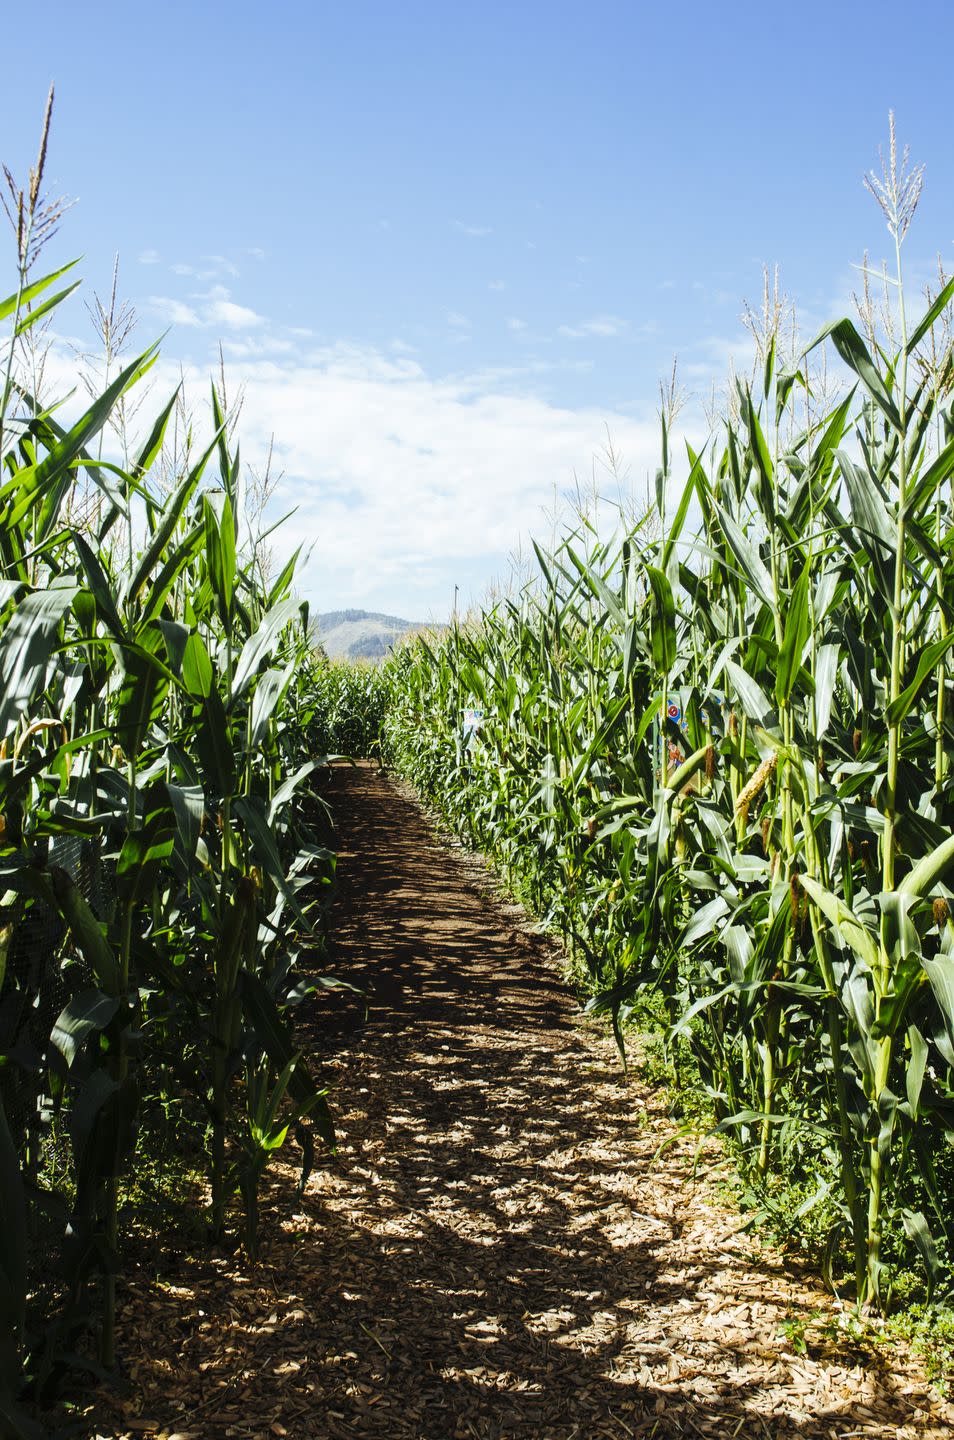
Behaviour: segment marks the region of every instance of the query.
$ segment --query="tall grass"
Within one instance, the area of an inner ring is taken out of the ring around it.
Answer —
[[[389,665],[393,696],[386,725],[389,758],[476,843],[494,854],[568,940],[590,992],[590,1006],[609,1015],[622,1046],[626,1019],[639,1008],[664,1014],[671,1051],[690,1051],[721,1130],[731,1136],[745,1177],[763,1205],[790,1205],[793,1185],[827,1220],[825,1263],[829,1277],[852,1288],[860,1305],[886,1306],[900,1265],[916,1252],[930,1288],[951,1275],[954,1114],[954,934],[950,914],[954,835],[950,767],[954,432],[948,318],[954,283],[944,282],[915,321],[903,279],[902,244],[920,192],[920,177],[896,151],[893,131],[883,174],[870,178],[892,237],[896,270],[889,278],[893,340],[842,318],[785,360],[776,306],[759,332],[759,368],[750,383],[735,382],[721,430],[698,452],[688,447],[688,480],[676,488],[665,415],[654,523],[629,524],[611,540],[584,518],[548,549],[537,547],[538,579],[444,639],[412,642]],[[827,404],[819,356],[839,359],[850,388]],[[477,704],[485,714],[476,741],[464,733],[462,711]]]

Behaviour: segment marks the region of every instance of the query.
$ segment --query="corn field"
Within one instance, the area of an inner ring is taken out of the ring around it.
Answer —
[[[609,1016],[622,1049],[630,1023],[651,1014],[662,1028],[675,1071],[701,1087],[741,1169],[743,1188],[771,1215],[821,1216],[820,1257],[829,1280],[869,1309],[886,1307],[916,1261],[930,1293],[953,1278],[954,982],[951,644],[954,595],[952,364],[948,315],[954,284],[943,280],[914,321],[906,310],[901,248],[920,178],[899,175],[893,151],[880,199],[894,244],[896,271],[889,277],[894,339],[843,318],[784,363],[778,326],[761,332],[758,373],[733,385],[727,418],[677,476],[665,414],[655,506],[611,536],[585,515],[550,546],[536,548],[538,576],[469,624],[409,645],[388,664],[393,692],[386,723],[386,756],[471,842],[492,854],[536,909],[564,934],[594,1011]],[[836,402],[824,403],[824,368],[849,376]]]
[[[379,757],[381,752],[382,726],[391,688],[389,678],[380,665],[368,662],[334,662],[315,656],[308,688],[309,700],[315,711],[313,736],[318,752],[328,756]]]
[[[241,1212],[245,1244],[255,1256],[259,1184],[266,1165],[291,1132],[300,1140],[304,1184],[318,1138],[334,1141],[325,1095],[290,1038],[289,1009],[310,991],[295,966],[303,949],[320,950],[322,906],[335,870],[323,808],[309,786],[316,767],[313,661],[307,640],[307,608],[292,594],[295,556],[265,585],[252,536],[243,532],[243,469],[214,386],[210,435],[187,464],[170,441],[179,397],[170,396],[136,444],[110,430],[156,361],[154,346],[122,366],[69,424],[30,391],[24,359],[30,331],[75,288],[64,271],[33,279],[31,227],[43,221],[33,177],[13,201],[20,232],[18,284],[0,307],[6,329],[0,402],[0,864],[3,870],[0,975],[0,1430],[14,1436],[38,1433],[21,1397],[46,1402],[70,1365],[89,1365],[91,1336],[107,1368],[115,1357],[117,1271],[147,1133],[153,1150],[171,1122],[172,1180],[166,1207],[204,1206],[208,1239],[222,1243]],[[182,1146],[194,1157],[199,1199],[183,1174]]]

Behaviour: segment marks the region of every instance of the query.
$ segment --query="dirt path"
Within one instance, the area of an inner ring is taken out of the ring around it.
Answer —
[[[947,1435],[954,1410],[929,1397],[915,1367],[892,1351],[882,1369],[822,1344],[798,1355],[781,1330],[791,1314],[831,1313],[830,1302],[738,1233],[739,1220],[689,1175],[691,1153],[679,1144],[652,1158],[672,1126],[649,1091],[622,1076],[611,1046],[581,1024],[546,942],[520,926],[518,912],[492,897],[488,875],[471,859],[440,844],[414,804],[369,767],[336,772],[333,795],[341,830],[340,887],[334,919],[333,971],[367,990],[368,1014],[353,1000],[338,1001],[315,1037],[332,1074],[341,1154],[315,1174],[299,1207],[288,1206],[289,1183],[275,1183],[265,1217],[271,1240],[262,1263],[244,1273],[234,1260],[182,1260],[171,1282],[142,1274],[127,1297],[123,1360],[135,1383],[125,1420],[108,1435],[340,1437],[344,1440],[593,1440],[597,1437],[894,1437]]]

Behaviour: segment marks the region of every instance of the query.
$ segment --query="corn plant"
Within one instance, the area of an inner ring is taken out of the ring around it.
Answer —
[[[5,1434],[34,1433],[22,1400],[25,1376],[41,1400],[89,1334],[98,1333],[101,1362],[114,1365],[117,1333],[116,1280],[122,1257],[121,1195],[135,1166],[143,1112],[169,1101],[193,1103],[207,1118],[206,1158],[209,1238],[225,1239],[235,1198],[244,1200],[246,1241],[253,1254],[257,1241],[257,1189],[266,1163],[291,1132],[301,1141],[304,1183],[318,1137],[334,1140],[325,1094],[291,1038],[290,1008],[309,991],[294,969],[307,946],[316,950],[321,909],[335,869],[321,807],[309,786],[321,759],[304,718],[310,659],[307,607],[292,592],[296,558],[265,584],[252,536],[242,534],[243,472],[218,393],[213,386],[210,441],[178,472],[165,442],[176,394],[119,460],[104,430],[156,361],[155,346],[130,360],[72,422],[31,390],[19,358],[25,333],[70,293],[63,270],[33,279],[30,215],[41,215],[37,178],[19,200],[19,282],[0,312],[9,329],[0,425],[0,918],[0,1410]],[[51,1171],[53,1133],[68,1145],[69,1174]],[[74,496],[91,485],[99,499],[78,522]],[[33,953],[29,936],[40,931],[48,950]]]
[[[624,525],[610,538],[585,515],[547,550],[537,546],[539,576],[514,596],[498,600],[473,624],[409,644],[387,667],[392,692],[385,724],[386,755],[472,841],[495,855],[515,884],[566,938],[593,1009],[609,1014],[621,1047],[634,1010],[657,1017],[673,1057],[686,1050],[752,1192],[765,1210],[790,1204],[791,1184],[830,1217],[823,1263],[832,1277],[846,1265],[860,1305],[884,1306],[909,1251],[920,1255],[930,1291],[951,1268],[949,1145],[954,1138],[954,964],[949,882],[954,855],[950,774],[951,510],[954,440],[949,312],[954,284],[943,280],[913,324],[902,269],[902,244],[917,201],[921,176],[897,156],[893,133],[889,161],[872,182],[895,246],[891,335],[838,319],[805,349],[786,354],[777,319],[759,335],[759,367],[750,382],[734,382],[726,420],[700,451],[689,447],[683,482],[676,484],[669,421],[664,419],[655,522]],[[834,401],[825,402],[821,353],[838,360],[847,383]],[[466,735],[461,716],[470,705],[484,712],[479,731]]]

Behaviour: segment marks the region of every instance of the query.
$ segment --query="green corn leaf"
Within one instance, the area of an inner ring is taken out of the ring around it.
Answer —
[[[274,1063],[280,1067],[286,1067],[295,1059],[295,1053],[287,1028],[272,995],[260,978],[249,970],[244,969],[239,973],[238,982],[246,1014],[257,1039]],[[326,1098],[327,1092],[318,1088],[302,1062],[292,1068],[289,1083],[289,1090],[300,1108],[299,1113],[312,1121],[322,1138],[331,1150],[335,1150],[336,1138]]]
[[[805,563],[793,589],[785,615],[783,638],[779,654],[775,690],[776,699],[781,706],[787,703],[801,668],[804,649],[810,633],[809,589],[811,581],[810,565]]]
[[[157,347],[153,345],[122,370],[120,374],[94,402],[74,425],[51,449],[47,456],[36,466],[34,480],[36,495],[44,492],[79,458],[87,445],[102,430],[120,397],[139,379],[156,357]],[[16,524],[28,508],[15,506],[8,523]]]
[[[213,686],[204,697],[199,713],[199,721],[194,733],[194,741],[206,782],[219,798],[232,794],[236,769],[236,753],[228,718],[218,692]]]
[[[96,603],[97,612],[117,640],[124,642],[127,638],[127,631],[115,605],[112,588],[98,556],[80,532],[74,529],[71,533],[90,591]]]
[[[299,611],[301,603],[290,597],[280,601],[266,612],[257,629],[246,642],[239,656],[233,678],[231,699],[233,704],[244,694],[262,663],[270,656],[286,626],[291,623]]]
[[[915,1244],[924,1262],[928,1280],[928,1291],[927,1300],[930,1305],[936,1285],[944,1272],[931,1231],[922,1212],[902,1209],[902,1221],[905,1231]]]
[[[905,1077],[906,1095],[913,1118],[918,1118],[920,1097],[929,1053],[929,1048],[927,1042],[916,1025],[910,1025],[907,1032],[910,1050],[910,1057],[906,1066]]]
[[[183,684],[191,695],[197,698],[206,699],[212,690],[214,673],[212,663],[206,646],[199,633],[191,632],[186,641],[181,659],[181,675]]]
[[[775,713],[768,698],[758,684],[744,669],[731,659],[726,659],[724,668],[738,696],[743,710],[747,716],[771,734],[776,728]]]
[[[203,820],[205,814],[204,793],[201,785],[185,785],[168,782],[165,788],[175,818],[178,835],[184,857],[189,861],[196,854]]]
[[[204,526],[200,524],[193,527],[174,550],[169,555],[151,586],[143,606],[141,618],[143,622],[155,619],[163,609],[176,582],[195,557],[201,552],[205,536]]]
[[[886,720],[889,725],[899,724],[908,714],[917,700],[927,680],[935,674],[938,664],[954,643],[954,633],[941,637],[925,646],[921,652],[914,677],[895,701],[888,705],[886,712]]]
[[[878,942],[870,931],[843,900],[808,875],[800,875],[799,883],[831,925],[842,934],[850,946],[871,970],[877,969],[879,951]]]
[[[100,989],[110,996],[120,995],[120,972],[117,959],[101,925],[78,887],[64,870],[56,868],[51,871],[48,879],[37,876],[39,883],[49,887],[46,891],[52,904],[59,910],[69,927],[73,940],[90,967]]]
[[[148,437],[142,446],[133,467],[133,475],[138,481],[150,469],[162,446],[168,423],[182,389],[181,383],[176,389],[169,401],[157,418]]]
[[[248,749],[254,752],[267,738],[269,723],[288,689],[298,664],[297,656],[284,670],[269,668],[260,675],[254,689],[250,706],[248,728]]]
[[[578,571],[583,581],[590,589],[596,598],[602,602],[620,630],[624,632],[628,618],[619,601],[606,584],[595,568],[589,566],[581,559],[572,546],[566,545],[566,552]]]
[[[18,299],[21,307],[30,303],[42,294],[54,283],[79,263],[78,259],[70,262],[60,268],[25,287],[20,296],[15,292],[0,303],[0,323],[16,311]]]
[[[806,355],[826,339],[830,337],[840,357],[859,378],[870,396],[883,412],[895,430],[901,432],[902,426],[900,414],[863,341],[850,319],[844,318],[823,328],[802,354]]]
[[[89,1037],[106,1029],[116,1015],[120,1003],[118,997],[108,995],[97,989],[87,989],[72,997],[55,1021],[51,1035],[51,1041],[65,1059],[67,1067],[71,1067]]]
[[[674,518],[665,537],[659,568],[666,572],[685,524],[693,495],[705,491],[705,474],[702,454],[698,455],[687,444],[687,450],[691,468]]]
[[[282,599],[291,584],[301,551],[299,546],[294,552],[289,560],[283,568],[268,595],[265,608],[269,610]]]
[[[771,575],[761,558],[758,551],[726,509],[719,502],[714,502],[714,509],[724,536],[738,563],[742,573],[762,601],[774,609],[776,604],[775,589]]]
[[[898,890],[908,895],[923,896],[944,880],[954,862],[954,834],[942,842],[928,855],[919,860],[898,885]]]
[[[134,642],[126,642],[122,648],[123,678],[116,708],[116,730],[118,742],[129,756],[136,754],[141,748],[148,729],[157,715],[166,687],[166,668],[159,658],[160,647],[164,648],[164,637],[159,625],[149,625],[139,632]]]
[[[214,440],[163,507],[161,518],[131,577],[127,591],[129,599],[134,600],[164,553],[169,542],[178,525],[184,511],[196,489],[215,446]]]
[[[275,819],[282,807],[291,800],[300,784],[310,775],[341,757],[331,756],[306,761],[292,774],[285,778],[280,786],[276,789],[269,806],[267,819],[270,825],[274,824]]]
[[[954,297],[954,276],[945,285],[909,338],[906,347],[908,355],[912,354],[931,328],[940,318]]]
[[[163,864],[172,853],[176,829],[176,816],[165,794],[163,785],[156,794],[155,788],[147,798],[147,813],[143,823],[127,830],[116,866],[116,887],[119,898],[127,904],[132,904],[146,893],[157,879]]]
[[[231,622],[236,566],[235,525],[232,506],[228,495],[220,497],[218,509],[207,493],[204,504],[206,539],[206,555],[210,582],[217,600],[223,623],[227,625]]]
[[[750,390],[747,397],[746,415],[753,457],[765,488],[764,495],[771,496],[773,483],[774,467],[770,451],[756,411]]]
[[[674,599],[671,586],[665,574],[654,566],[647,565],[646,572],[650,587],[653,603],[651,626],[651,644],[654,663],[661,673],[669,672],[675,663],[677,648]]]
[[[16,328],[15,334],[18,339],[77,289],[82,282],[76,281],[45,300],[22,317]]]
[[[267,812],[258,796],[241,796],[235,799],[233,808],[235,816],[244,824],[248,834],[253,853],[264,871],[274,882],[292,913],[306,931],[311,930],[311,925],[287,879],[274,833],[268,819]]]
[[[46,685],[51,664],[59,643],[59,627],[79,591],[77,584],[67,581],[29,594],[16,606],[0,638],[0,739],[8,735]]]
[[[227,496],[231,499],[231,493],[229,489],[232,471],[228,450],[227,419],[224,413],[216,385],[212,382],[211,391],[213,422],[216,432],[216,441],[219,451],[219,467],[221,480]]]

